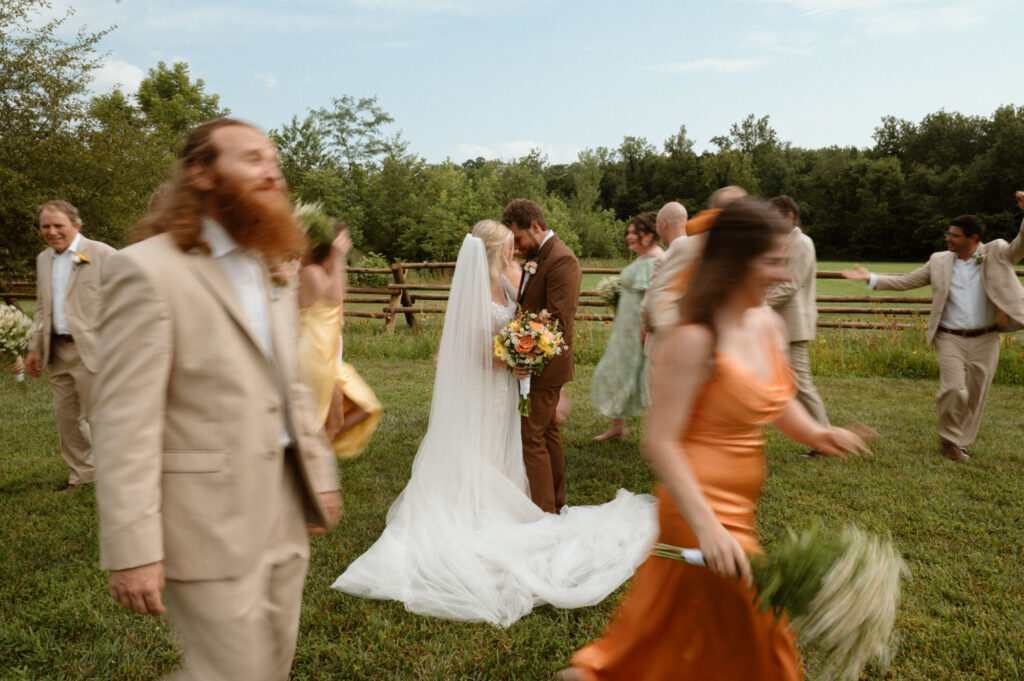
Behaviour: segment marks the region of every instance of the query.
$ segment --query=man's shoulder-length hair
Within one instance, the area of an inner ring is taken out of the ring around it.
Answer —
[[[191,181],[190,169],[196,165],[209,166],[215,161],[219,152],[212,139],[214,133],[219,129],[232,126],[255,127],[241,120],[229,118],[218,118],[201,124],[192,129],[185,138],[169,179],[158,187],[151,196],[147,213],[134,227],[131,234],[131,242],[137,242],[158,234],[169,233],[180,250],[187,251],[197,250],[208,254],[209,248],[202,236],[202,206],[207,193],[196,188]]]

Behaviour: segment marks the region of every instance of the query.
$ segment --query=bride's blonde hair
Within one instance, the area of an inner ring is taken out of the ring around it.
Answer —
[[[498,284],[503,273],[511,265],[511,258],[508,246],[513,239],[512,231],[500,222],[493,220],[482,220],[474,225],[471,235],[482,240],[487,255],[489,275],[492,285]]]

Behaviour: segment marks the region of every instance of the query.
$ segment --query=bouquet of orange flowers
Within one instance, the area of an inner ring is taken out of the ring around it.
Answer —
[[[510,372],[517,367],[524,367],[532,374],[539,374],[552,359],[568,349],[559,328],[559,322],[546,310],[542,310],[538,313],[524,311],[520,308],[516,317],[494,337],[494,355],[505,362]],[[520,380],[520,396],[518,406],[519,413],[526,416],[530,415],[530,376]]]

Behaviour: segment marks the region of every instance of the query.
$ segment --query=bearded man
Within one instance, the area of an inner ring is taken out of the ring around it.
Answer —
[[[309,556],[308,533],[334,525],[341,506],[334,458],[313,414],[311,393],[300,378],[297,360],[297,312],[293,281],[273,281],[275,267],[298,256],[306,243],[293,218],[274,146],[260,131],[237,120],[219,119],[198,126],[188,134],[172,179],[135,232],[142,240],[110,257],[104,269],[104,306],[99,345],[105,350],[96,381],[93,417],[102,568],[110,571],[110,594],[128,609],[147,615],[168,611],[183,644],[184,660],[174,679],[283,681],[289,674],[296,641],[302,590]]]

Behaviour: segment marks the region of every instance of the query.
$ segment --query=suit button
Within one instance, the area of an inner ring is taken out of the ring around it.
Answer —
[[[276,405],[274,406],[269,407],[268,412],[272,414],[275,414],[279,412],[279,409]]]
[[[274,459],[277,453],[277,452],[273,450],[270,450],[266,452],[265,457],[269,460],[270,460]]]

